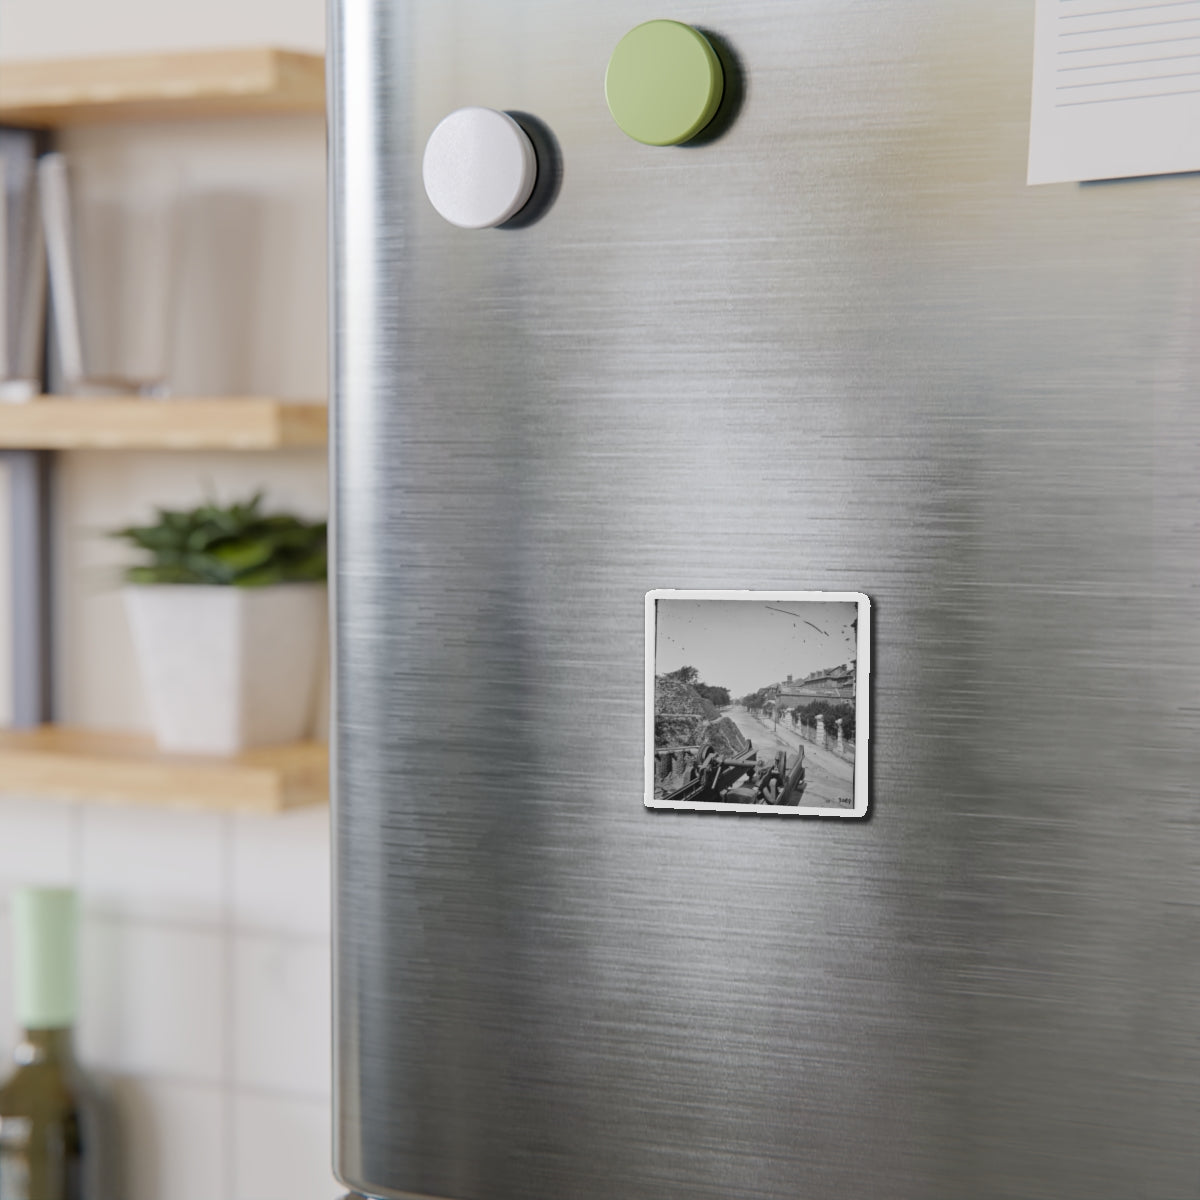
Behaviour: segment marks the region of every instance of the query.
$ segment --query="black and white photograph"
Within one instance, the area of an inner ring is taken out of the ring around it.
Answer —
[[[866,815],[870,603],[863,593],[822,592],[662,591],[647,593],[646,806],[658,808],[849,817]]]

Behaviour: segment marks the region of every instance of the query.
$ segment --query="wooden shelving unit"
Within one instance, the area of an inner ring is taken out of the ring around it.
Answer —
[[[25,402],[0,403],[0,449],[80,450],[85,449],[130,450],[195,450],[266,451],[292,448],[323,447],[327,441],[327,407],[322,403],[294,403],[261,397],[174,399],[100,399],[43,397]]]
[[[321,113],[324,109],[324,62],[322,56],[267,48],[4,63],[0,78],[0,123],[33,128],[116,121],[238,116],[272,113]]]
[[[22,403],[0,403],[0,453],[7,459],[14,510],[22,515],[10,569],[27,627],[12,631],[17,650],[39,645],[37,654],[17,654],[16,724],[35,727],[0,731],[0,792],[70,799],[269,813],[328,801],[328,750],[318,742],[266,748],[227,760],[165,755],[148,738],[36,724],[48,714],[48,639],[42,621],[51,604],[48,563],[52,548],[48,501],[55,455],[60,450],[265,451],[326,446],[327,410],[323,403],[294,403],[258,396],[157,400],[134,398],[71,398],[47,396]],[[0,75],[0,124],[25,129],[50,129],[102,122],[251,117],[268,114],[322,114],[325,108],[324,62],[321,56],[267,48],[4,63]]]
[[[267,814],[328,801],[328,747],[314,742],[253,750],[231,759],[173,756],[159,752],[150,738],[53,726],[33,730],[0,732],[0,791],[81,801],[104,801]]]

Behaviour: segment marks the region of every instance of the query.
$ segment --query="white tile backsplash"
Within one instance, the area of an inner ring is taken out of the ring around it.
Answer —
[[[47,799],[28,799],[16,796],[0,796],[0,893],[0,903],[7,904],[7,893],[14,886],[29,884],[60,886],[68,885],[75,881],[78,836],[75,805]]]
[[[118,1188],[114,1194],[124,1200],[217,1200],[227,1194],[228,1156],[225,1134],[226,1100],[220,1088],[126,1077],[110,1081],[107,1093],[113,1103],[118,1150],[113,1167]]]
[[[123,1167],[121,1200],[269,1200],[334,1200],[344,1195],[330,1168],[330,994],[328,810],[315,808],[273,818],[66,804],[9,798],[0,801],[0,1056],[9,1057],[15,1037],[10,965],[12,960],[8,893],[20,882],[73,884],[80,889],[84,913],[80,941],[81,998],[78,1045],[82,1063],[101,1077],[111,1076]]]
[[[15,1039],[10,965],[12,958],[8,894],[23,883],[73,884],[80,889],[84,915],[81,931],[79,1050],[84,1066],[111,1076],[121,1151],[122,1200],[217,1200],[232,1194],[238,1200],[334,1200],[343,1194],[330,1169],[330,882],[328,809],[315,807],[272,818],[89,805],[0,797],[0,1077]]]
[[[329,809],[321,806],[294,810],[278,816],[239,815],[233,818],[233,898],[235,922],[240,929],[322,936],[330,931],[330,848]]]
[[[235,938],[233,996],[235,1083],[257,1088],[287,1091],[319,1099],[330,1095],[330,948],[324,940],[302,940],[240,935]]]
[[[331,1114],[328,1102],[312,1102],[243,1093],[235,1101],[233,1168],[234,1190],[232,1200],[339,1200],[346,1192],[333,1177],[331,1165]]]
[[[226,1070],[226,948],[221,933],[90,916],[83,925],[81,975],[83,1002],[79,1027],[80,1052],[85,1062],[116,1072],[163,1076],[191,1082],[221,1082]]]
[[[222,814],[95,805],[82,810],[81,884],[91,912],[156,920],[177,920],[216,927],[224,920],[222,822],[230,820]]]

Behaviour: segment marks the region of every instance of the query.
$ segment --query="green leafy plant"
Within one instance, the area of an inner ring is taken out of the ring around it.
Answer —
[[[274,584],[325,581],[327,572],[327,527],[325,522],[308,522],[289,514],[263,514],[261,492],[244,503],[221,507],[211,503],[186,511],[158,510],[158,520],[153,525],[133,526],[114,531],[111,536],[128,542],[153,556],[151,563],[129,567],[123,575],[132,584],[197,584],[246,587],[260,587]]]

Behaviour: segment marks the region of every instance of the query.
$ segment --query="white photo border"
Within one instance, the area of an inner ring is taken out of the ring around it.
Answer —
[[[792,815],[850,819],[861,819],[867,815],[869,792],[868,769],[870,688],[871,604],[869,596],[862,592],[750,590],[654,589],[645,595],[646,647],[645,692],[645,780],[644,803],[646,808],[696,812],[703,811],[742,813],[762,816]],[[831,602],[854,603],[857,609],[857,652],[855,682],[855,743],[853,808],[849,810],[806,806],[777,807],[769,805],[708,803],[671,804],[654,798],[654,718],[656,650],[656,605],[659,600],[708,600],[766,602]]]

